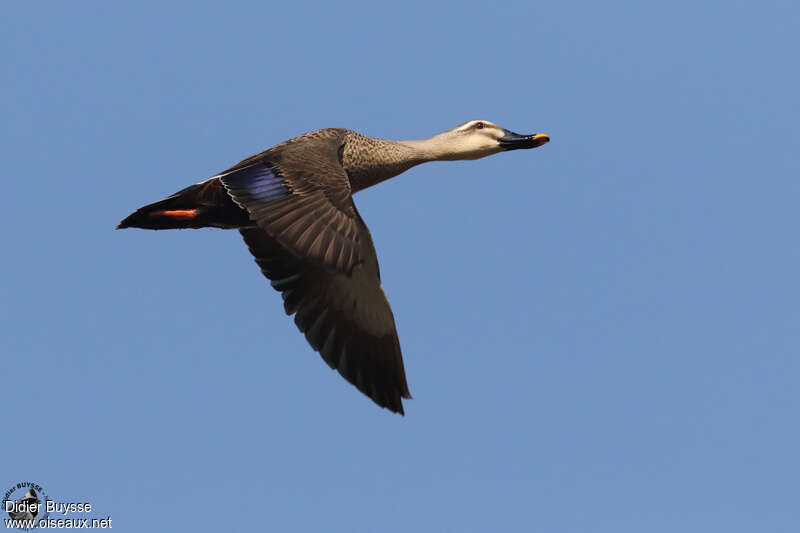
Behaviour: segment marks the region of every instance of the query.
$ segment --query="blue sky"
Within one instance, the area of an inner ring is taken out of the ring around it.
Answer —
[[[146,3],[12,3],[5,6],[0,35],[3,56],[0,134],[4,175],[0,321],[5,411],[0,486],[34,480],[58,501],[88,501],[122,531],[380,531],[705,532],[798,531],[800,294],[798,119],[800,9],[795,2],[505,2],[497,3]],[[262,149],[308,130],[339,125],[385,139],[422,138],[479,117],[516,131],[549,133],[549,145],[475,161],[424,165],[355,197],[377,245],[383,280],[397,320],[411,392],[404,418],[380,409],[332,372],[298,334],[236,233],[213,230],[158,232],[113,229],[132,210],[203,179]]]

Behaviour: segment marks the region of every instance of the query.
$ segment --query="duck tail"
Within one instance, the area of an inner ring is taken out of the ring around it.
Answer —
[[[116,229],[132,228],[153,229],[175,229],[213,227],[229,229],[252,225],[246,211],[234,203],[218,178],[213,178],[186,188],[162,200],[141,207],[120,222]]]

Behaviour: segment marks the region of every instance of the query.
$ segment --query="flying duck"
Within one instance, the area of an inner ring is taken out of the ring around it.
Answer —
[[[261,152],[204,181],[188,187],[160,201],[141,207],[121,222],[117,228],[170,229],[212,227],[238,230],[263,274],[282,295],[286,314],[295,316],[294,321],[313,349],[319,353],[328,365],[380,406],[403,415],[402,398],[411,399],[392,311],[381,284],[377,257],[371,236],[352,199],[352,194],[395,176],[422,162],[449,160],[473,160],[508,150],[537,148],[550,140],[546,134],[519,135],[485,120],[473,120],[424,140],[392,141],[369,137],[347,129],[329,128],[303,134]]]

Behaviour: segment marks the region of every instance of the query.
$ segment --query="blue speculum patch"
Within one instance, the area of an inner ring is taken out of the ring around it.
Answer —
[[[235,171],[220,177],[236,196],[245,195],[256,201],[263,202],[268,202],[288,196],[290,192],[283,179],[274,169],[262,163],[258,163]]]

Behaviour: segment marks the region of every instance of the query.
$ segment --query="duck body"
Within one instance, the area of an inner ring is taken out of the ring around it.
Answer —
[[[117,228],[170,229],[213,227],[238,230],[262,271],[275,289],[282,293],[286,314],[295,315],[295,323],[314,350],[318,351],[327,364],[381,406],[403,415],[402,398],[410,398],[394,317],[382,287],[376,253],[369,230],[357,210],[351,195],[427,161],[477,158],[511,148],[501,146],[503,138],[518,143],[513,147],[530,148],[547,142],[547,136],[520,136],[485,121],[472,121],[424,141],[391,141],[369,137],[344,128],[329,128],[306,133],[261,152],[204,181],[188,187],[160,201],[142,207],[124,219]]]

